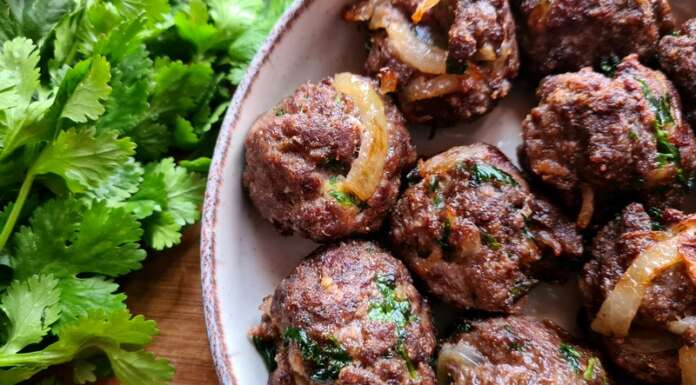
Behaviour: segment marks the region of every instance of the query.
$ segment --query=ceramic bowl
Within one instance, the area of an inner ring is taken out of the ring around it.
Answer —
[[[303,0],[295,2],[285,14],[251,64],[245,79],[238,88],[225,117],[217,144],[209,176],[202,221],[201,255],[204,304],[210,345],[220,382],[224,385],[266,385],[268,373],[246,332],[260,321],[259,305],[264,297],[271,294],[279,281],[290,272],[317,244],[295,237],[283,237],[266,221],[260,217],[243,192],[241,181],[243,165],[243,141],[255,119],[304,82],[316,81],[339,72],[349,71],[361,73],[364,56],[364,36],[356,27],[341,20],[341,11],[351,0]],[[412,129],[412,135],[420,157],[428,157],[455,145],[484,142],[496,145],[516,163],[516,149],[521,141],[521,122],[535,101],[533,85],[518,81],[513,90],[493,111],[474,122],[439,130],[431,141],[429,129]],[[574,328],[579,302],[574,281],[562,287],[541,284],[530,296],[524,311],[542,318],[550,318],[570,329]],[[682,17],[689,13],[696,17],[696,4],[691,0],[678,0],[673,4]]]

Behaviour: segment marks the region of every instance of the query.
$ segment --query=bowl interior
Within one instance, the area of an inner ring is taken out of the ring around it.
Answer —
[[[252,64],[245,80],[240,86],[227,113],[216,149],[206,194],[201,245],[204,301],[211,349],[222,384],[257,385],[266,384],[267,370],[247,336],[248,330],[259,322],[260,314],[258,307],[265,296],[272,294],[276,284],[296,266],[299,260],[316,247],[315,243],[295,237],[281,237],[271,225],[259,216],[242,190],[243,142],[247,132],[255,119],[304,82],[313,81],[344,71],[362,72],[364,35],[353,25],[341,21],[341,11],[351,0],[330,1],[304,0],[295,3],[279,24]],[[484,142],[496,145],[516,164],[516,150],[520,142],[521,122],[534,103],[534,85],[518,81],[513,90],[492,112],[474,122],[438,130],[432,140],[428,128],[415,128],[411,130],[420,157],[428,157],[455,145]],[[536,288],[525,306],[525,312],[545,318],[550,318],[574,331],[579,303],[574,281],[564,286],[542,285]],[[688,15],[696,16],[696,4],[691,0],[674,0],[673,4],[681,19]]]

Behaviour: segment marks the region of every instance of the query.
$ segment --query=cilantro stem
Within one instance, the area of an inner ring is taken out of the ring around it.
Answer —
[[[35,174],[30,170],[26,176],[20,188],[17,198],[7,219],[0,233],[0,251],[4,248],[12,232],[28,196],[35,177]]]

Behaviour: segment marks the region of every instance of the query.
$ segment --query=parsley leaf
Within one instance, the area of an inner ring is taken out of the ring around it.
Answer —
[[[518,184],[511,175],[494,166],[483,163],[470,163],[465,166],[465,168],[471,175],[471,180],[476,184],[480,184],[486,182],[495,182],[504,185],[518,186]]]

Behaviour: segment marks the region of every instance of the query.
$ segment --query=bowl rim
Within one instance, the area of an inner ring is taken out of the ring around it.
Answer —
[[[251,62],[243,79],[238,86],[227,110],[216,143],[208,176],[202,211],[201,226],[200,251],[201,282],[204,314],[209,345],[218,379],[222,385],[240,385],[235,375],[226,340],[226,334],[222,324],[219,292],[215,276],[216,268],[216,252],[217,248],[215,236],[220,206],[220,196],[223,189],[224,171],[229,162],[229,149],[233,138],[234,128],[237,124],[242,104],[246,101],[262,68],[278,43],[282,41],[284,37],[305,9],[318,0],[295,0],[288,8],[279,20]]]

